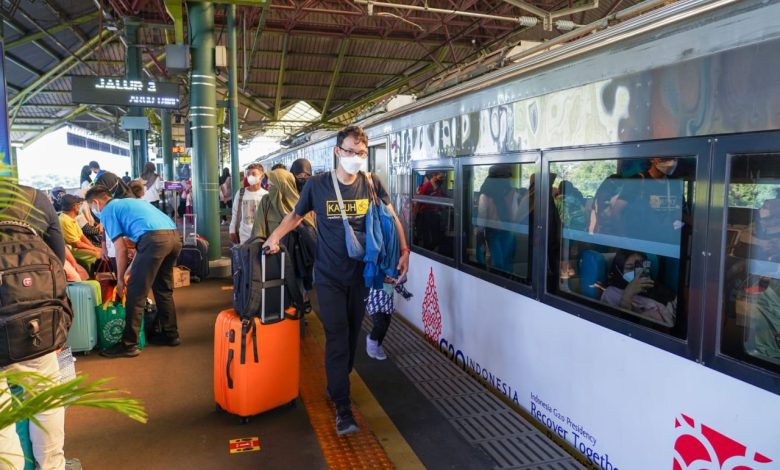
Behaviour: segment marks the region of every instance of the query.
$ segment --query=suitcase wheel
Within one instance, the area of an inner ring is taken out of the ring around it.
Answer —
[[[288,407],[293,408],[291,407],[295,407],[298,399],[298,397],[297,397],[292,400],[292,401],[288,403]]]
[[[243,425],[245,425],[249,423],[250,419],[249,417],[240,417],[240,423]]]
[[[216,411],[219,412],[223,411],[222,407],[217,403],[216,402],[215,407]]]

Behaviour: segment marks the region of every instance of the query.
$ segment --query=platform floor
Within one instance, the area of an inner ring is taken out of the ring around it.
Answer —
[[[66,456],[80,459],[85,469],[214,469],[425,468],[440,469],[523,468],[575,469],[583,467],[421,339],[401,322],[394,321],[385,344],[391,359],[383,362],[371,360],[360,347],[352,378],[354,410],[362,432],[349,437],[336,437],[332,406],[324,394],[323,333],[315,314],[309,315],[302,345],[301,398],[294,404],[253,417],[249,423],[242,426],[237,417],[216,410],[213,398],[213,327],[217,313],[232,303],[228,280],[212,280],[175,290],[182,345],[174,348],[149,345],[138,358],[106,359],[95,353],[77,357],[77,370],[93,378],[114,377],[110,384],[144,401],[150,420],[144,425],[109,412],[83,408],[70,408],[66,415]],[[260,437],[260,451],[235,454],[229,453],[230,439]],[[517,442],[532,444],[532,450],[519,450]]]

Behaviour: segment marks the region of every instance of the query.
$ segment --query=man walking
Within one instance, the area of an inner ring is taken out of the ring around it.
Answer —
[[[247,181],[249,186],[240,189],[236,192],[232,206],[232,216],[229,229],[229,235],[231,242],[235,244],[244,243],[250,239],[256,213],[261,200],[268,192],[260,186],[264,175],[264,169],[262,165],[258,163],[253,163],[248,165],[245,171]]]
[[[115,243],[117,264],[117,296],[121,295],[125,288],[124,280],[127,267],[127,247],[125,237],[136,244],[136,254],[127,287],[125,328],[121,341],[114,346],[100,353],[107,357],[133,357],[141,354],[138,345],[142,317],[148,291],[152,289],[158,310],[161,334],[148,338],[150,343],[172,346],[180,344],[173,293],[172,271],[181,249],[181,243],[172,220],[151,204],[139,199],[113,199],[107,187],[95,186],[87,192],[86,199],[92,206],[92,210],[101,218],[107,237]]]
[[[326,334],[326,357],[327,393],[336,406],[336,431],[340,436],[360,431],[351,412],[349,374],[353,366],[358,337],[365,309],[365,301],[368,292],[363,279],[364,262],[349,258],[346,244],[345,227],[331,172],[312,176],[304,187],[294,211],[285,217],[278,228],[270,235],[264,246],[271,253],[278,252],[280,239],[296,228],[310,211],[316,212],[317,228],[317,246],[315,268],[316,288],[320,306],[320,315]],[[339,131],[334,151],[339,164],[335,172],[348,222],[358,236],[365,233],[365,220],[371,197],[367,176],[363,172],[366,166],[368,137],[361,127],[349,126]],[[375,174],[373,180],[377,195],[388,207],[393,215],[400,239],[401,255],[398,266],[401,277],[408,271],[409,254],[403,230],[381,181]]]

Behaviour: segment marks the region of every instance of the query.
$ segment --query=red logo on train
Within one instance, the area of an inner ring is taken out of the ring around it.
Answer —
[[[426,289],[425,295],[422,306],[422,317],[425,335],[426,339],[435,345],[437,345],[441,335],[442,325],[442,320],[438,302],[438,297],[432,268],[431,268]]]
[[[703,469],[722,470],[753,470],[768,469],[772,460],[760,453],[703,424],[697,423],[691,418],[681,413],[675,420],[675,427],[678,435],[674,447],[674,453],[673,470],[699,470]]]

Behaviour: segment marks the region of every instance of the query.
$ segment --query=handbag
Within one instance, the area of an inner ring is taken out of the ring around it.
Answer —
[[[98,319],[98,339],[100,348],[104,350],[118,343],[121,339],[125,329],[126,317],[125,298],[120,302],[115,300],[116,292],[115,289],[103,304],[95,307]],[[139,349],[143,349],[146,342],[145,327],[143,314],[139,334]]]
[[[101,259],[95,270],[95,280],[97,280],[100,285],[101,291],[101,297],[104,299],[109,299],[113,295],[112,291],[117,284],[117,279],[116,275],[112,270],[109,262],[105,259]]]
[[[360,261],[363,261],[365,254],[365,249],[352,227],[349,223],[346,214],[342,197],[336,175],[334,171],[331,171],[331,176],[338,201],[345,232],[345,240],[349,258]]]

